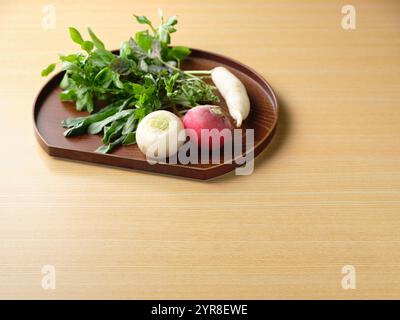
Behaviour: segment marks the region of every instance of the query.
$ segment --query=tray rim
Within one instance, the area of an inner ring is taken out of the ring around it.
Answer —
[[[206,180],[215,178],[230,172],[240,165],[235,164],[235,158],[229,163],[223,162],[208,168],[204,167],[188,167],[183,164],[174,164],[158,163],[151,166],[156,167],[162,166],[175,167],[187,171],[202,173],[200,176],[181,175],[173,172],[167,173],[154,170],[147,170],[124,165],[107,163],[109,161],[100,161],[100,159],[110,159],[114,158],[123,160],[127,160],[140,163],[140,160],[109,154],[99,154],[93,151],[88,151],[76,150],[52,145],[45,140],[38,129],[37,122],[37,116],[40,110],[41,102],[47,95],[47,87],[53,87],[55,82],[59,82],[59,78],[64,74],[64,71],[59,71],[50,78],[41,88],[34,100],[32,111],[34,130],[35,136],[41,146],[49,155],[79,161],[88,162],[101,164],[109,166],[129,168],[135,170],[154,172],[171,176],[178,176],[188,178]],[[280,107],[274,90],[267,80],[259,73],[252,68],[242,63],[237,60],[221,54],[201,49],[190,47],[191,55],[201,58],[208,58],[213,61],[221,62],[245,74],[254,80],[258,85],[266,87],[270,94],[269,95],[272,100],[272,106],[275,115],[271,126],[261,139],[254,145],[250,152],[254,152],[255,159],[269,144],[275,134],[280,112],[279,111]],[[91,160],[79,159],[67,156],[64,152],[75,153],[86,155],[90,155]],[[205,173],[217,170],[222,167],[226,167],[219,174],[207,176]],[[120,50],[112,50],[113,53],[118,53]],[[93,158],[100,158],[98,161]]]

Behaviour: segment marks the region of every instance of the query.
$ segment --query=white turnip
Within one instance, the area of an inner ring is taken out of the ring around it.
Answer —
[[[139,124],[136,133],[136,139],[139,149],[149,158],[160,159],[164,159],[173,155],[174,155],[183,144],[185,139],[180,139],[178,138],[184,136],[184,128],[181,119],[171,112],[163,110],[159,110],[151,113],[144,117]]]

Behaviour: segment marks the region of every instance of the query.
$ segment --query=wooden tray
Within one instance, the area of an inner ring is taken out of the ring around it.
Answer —
[[[110,154],[100,154],[94,152],[101,144],[101,135],[86,135],[66,138],[63,134],[65,129],[60,124],[62,120],[71,117],[85,116],[87,112],[77,112],[73,104],[60,101],[59,94],[61,90],[58,86],[64,73],[58,73],[44,86],[38,95],[34,104],[34,120],[36,137],[41,145],[49,155],[58,157],[141,170],[205,180],[222,175],[233,170],[237,165],[233,163],[209,164],[151,164],[147,162],[145,156],[140,151],[136,145],[132,145],[118,148]],[[275,131],[278,117],[278,103],[272,88],[260,75],[248,67],[225,56],[197,49],[192,49],[192,53],[184,62],[183,69],[192,70],[210,69],[218,65],[224,66],[231,70],[245,85],[251,101],[251,111],[249,116],[244,122],[242,128],[254,128],[254,156],[258,155],[269,143]],[[226,107],[222,98],[220,105]]]

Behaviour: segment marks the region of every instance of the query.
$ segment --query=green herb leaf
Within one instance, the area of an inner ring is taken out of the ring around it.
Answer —
[[[126,134],[124,139],[122,143],[124,145],[128,145],[137,143],[136,142],[136,132],[128,132],[130,133]]]
[[[161,59],[161,45],[160,41],[156,40],[153,40],[152,42],[151,49],[150,58],[155,59]]]
[[[121,44],[120,51],[120,57],[123,58],[131,58],[132,56],[132,50],[129,44],[130,43],[126,41]]]
[[[173,26],[177,24],[177,17],[175,16],[173,16],[169,18],[166,24],[168,26]]]
[[[62,80],[60,84],[60,87],[63,89],[67,89],[69,86],[70,85],[68,73],[66,71],[65,73]]]
[[[85,109],[90,113],[93,111],[94,107],[93,102],[93,98],[92,94],[89,90],[88,88],[79,88],[76,93],[77,94],[76,107],[78,111],[81,111]]]
[[[168,45],[169,43],[170,45],[170,34],[168,30],[165,27],[161,26],[160,26],[158,30],[158,36],[161,42],[162,42]]]
[[[62,121],[62,126],[70,129],[66,131],[64,133],[65,136],[71,136],[79,134],[86,133],[88,126],[93,123],[103,120],[109,117],[118,112],[118,103],[114,103],[104,108],[98,112],[89,116],[85,117],[72,118],[66,119]]]
[[[148,31],[140,31],[142,32],[137,32],[135,35],[135,40],[137,43],[144,51],[146,53],[150,50],[153,42],[154,37],[153,37],[150,35],[149,35]]]
[[[69,90],[65,90],[60,93],[60,100],[63,101],[75,101],[77,96],[76,91],[75,89],[67,89]]]
[[[135,66],[134,62],[131,60],[123,58],[117,58],[111,63],[110,68],[111,70],[121,75],[126,75],[130,74],[132,70]]]
[[[107,145],[104,145],[98,148],[95,152],[100,153],[101,153],[105,154],[110,152],[116,148],[117,147],[121,145],[125,139],[125,136],[122,136],[113,142]]]
[[[103,88],[108,88],[113,81],[113,74],[108,67],[105,67],[99,71],[96,75],[94,79],[95,84],[100,86]]]
[[[130,115],[133,111],[134,110],[124,110],[119,112],[101,121],[97,122],[91,124],[88,129],[88,133],[92,134],[96,134],[100,133],[103,128],[108,124],[116,120],[118,120]]]
[[[94,46],[93,42],[89,41],[84,41],[81,47],[82,47],[82,49],[88,52],[89,54],[91,50],[92,50]]]
[[[81,54],[77,53],[77,54],[63,55],[61,55],[59,56],[61,61],[66,61],[72,63],[77,63],[79,60],[81,56]]]
[[[145,16],[140,16],[134,15],[134,16],[136,19],[138,23],[142,24],[146,24],[150,26],[151,25],[151,21]]]
[[[61,65],[61,70],[64,71],[79,72],[79,68],[77,64],[69,62],[70,61],[63,61]]]
[[[148,66],[144,59],[139,61],[139,65],[138,66],[141,71],[146,72],[148,71]]]
[[[88,31],[88,32],[93,42],[95,47],[99,49],[105,49],[105,45],[104,44],[95,34],[89,26]]]
[[[57,64],[53,63],[49,65],[44,69],[42,70],[41,75],[42,76],[46,76],[55,70],[56,65]]]
[[[116,73],[113,73],[112,76],[112,80],[115,86],[119,89],[124,89],[124,85],[122,81],[120,79],[120,75]]]
[[[115,56],[110,52],[106,50],[101,49],[97,49],[90,54],[90,59],[89,57],[88,63],[92,64],[94,67],[103,68],[110,65],[109,64],[115,59]]]
[[[126,122],[122,119],[115,121],[109,126],[104,127],[104,135],[102,141],[105,144],[107,144],[119,137],[121,134],[122,129],[125,123]]]
[[[168,60],[172,60],[183,61],[191,52],[189,48],[182,46],[175,46],[171,48],[168,53]]]
[[[69,31],[72,41],[82,46],[84,42],[84,41],[80,33],[76,28],[70,27],[69,26]]]
[[[133,113],[127,120],[125,123],[124,128],[123,126],[122,134],[125,135],[131,132],[135,129],[136,123],[135,119],[136,121],[135,113]]]

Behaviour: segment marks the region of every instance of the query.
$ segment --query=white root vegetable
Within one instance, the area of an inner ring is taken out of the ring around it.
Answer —
[[[230,114],[235,121],[237,128],[241,126],[243,120],[245,120],[249,114],[250,110],[250,103],[245,86],[243,84],[237,77],[224,67],[215,67],[211,72],[211,76],[214,83],[221,94],[225,100],[229,110]]]
[[[163,110],[158,110],[149,114],[142,119],[137,128],[136,137],[137,144],[140,150],[150,159],[164,159],[173,155],[174,155],[183,144],[185,140],[181,138],[184,128],[181,119],[171,112]]]

